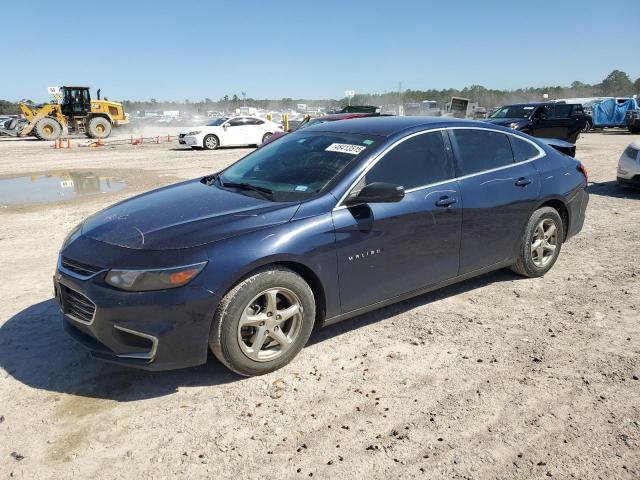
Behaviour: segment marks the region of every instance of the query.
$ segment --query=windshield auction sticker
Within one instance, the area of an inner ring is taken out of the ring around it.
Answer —
[[[363,151],[367,147],[363,146],[349,144],[333,143],[324,150],[329,151],[351,154],[356,155]]]

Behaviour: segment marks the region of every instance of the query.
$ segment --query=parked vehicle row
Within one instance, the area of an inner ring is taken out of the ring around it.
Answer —
[[[315,326],[326,325],[505,266],[524,276],[541,277],[555,264],[564,242],[581,231],[588,199],[586,172],[580,162],[545,143],[514,130],[489,123],[426,117],[383,117],[327,122],[298,130],[256,150],[220,172],[155,190],[119,203],[88,218],[70,232],[61,249],[54,284],[66,331],[97,358],[154,371],[204,364],[209,349],[225,366],[242,375],[260,375],[287,365],[303,347]],[[204,147],[205,131],[183,136]],[[230,118],[217,125],[220,145]],[[242,142],[258,143],[258,136]]]

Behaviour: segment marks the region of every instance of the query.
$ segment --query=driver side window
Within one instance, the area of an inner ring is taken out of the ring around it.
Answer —
[[[417,135],[402,142],[387,153],[371,169],[365,176],[363,181],[359,182],[358,189],[375,182],[384,182],[402,186],[407,190],[450,179],[454,177],[453,165],[446,151],[443,136],[440,130],[428,133]]]

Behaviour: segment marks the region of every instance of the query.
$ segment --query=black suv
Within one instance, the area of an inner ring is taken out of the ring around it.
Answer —
[[[581,104],[552,103],[538,103],[518,104],[503,106],[494,112],[486,121],[495,124],[509,127],[536,137],[561,139],[575,144],[580,133],[588,121]]]

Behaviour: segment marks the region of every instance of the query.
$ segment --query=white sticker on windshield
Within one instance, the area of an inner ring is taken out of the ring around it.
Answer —
[[[294,190],[296,191],[303,192],[308,190],[308,186],[301,185],[297,185]]]
[[[357,155],[367,147],[363,146],[349,144],[333,143],[324,150],[329,151],[352,154]]]
[[[535,108],[532,106],[526,106],[522,108],[525,110],[531,110]]]

